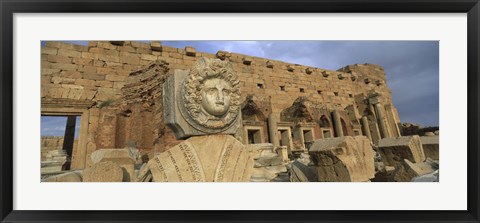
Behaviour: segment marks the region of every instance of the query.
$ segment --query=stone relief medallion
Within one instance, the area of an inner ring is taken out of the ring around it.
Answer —
[[[239,116],[240,106],[240,90],[239,81],[233,69],[231,63],[216,59],[200,58],[194,65],[189,74],[185,79],[181,90],[181,94],[178,94],[179,106],[182,115],[189,124],[196,129],[208,133],[219,133],[231,127]]]

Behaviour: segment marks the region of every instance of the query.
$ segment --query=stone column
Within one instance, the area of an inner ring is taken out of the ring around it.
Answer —
[[[386,138],[390,137],[390,136],[387,125],[386,126],[385,120],[385,116],[383,112],[383,110],[380,103],[376,103],[378,104],[375,104],[375,108],[377,116],[377,121],[379,125],[381,134],[382,134],[382,138]]]
[[[274,149],[278,147],[279,147],[278,131],[277,124],[277,119],[272,112],[268,117],[268,129],[270,142],[273,144]]]
[[[396,137],[401,136],[401,133],[398,124],[399,122],[395,114],[395,109],[392,104],[387,104],[385,105],[386,115],[388,120],[388,124],[389,126],[391,131],[390,132],[392,137]]]
[[[344,135],[341,123],[340,115],[338,111],[336,110],[334,110],[333,113],[333,118],[334,128],[336,136],[337,137],[343,137]]]
[[[365,136],[366,136],[373,142],[372,136],[370,130],[369,124],[368,122],[368,118],[365,116],[364,115],[361,119],[362,129],[363,132]]]
[[[71,163],[71,170],[78,170],[85,169],[86,165],[86,161],[88,133],[89,125],[90,114],[90,110],[86,110],[87,111],[84,111],[80,119],[80,126],[78,142],[76,149],[76,151],[73,151]],[[91,110],[94,110],[99,108],[92,108]]]

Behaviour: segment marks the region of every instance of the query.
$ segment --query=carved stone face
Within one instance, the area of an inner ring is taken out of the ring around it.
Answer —
[[[201,92],[202,98],[202,107],[204,111],[210,114],[218,117],[224,115],[228,110],[230,106],[231,98],[230,93],[231,95],[232,88],[230,84],[224,80],[219,78],[215,78],[213,79],[209,79],[204,82],[203,88]]]

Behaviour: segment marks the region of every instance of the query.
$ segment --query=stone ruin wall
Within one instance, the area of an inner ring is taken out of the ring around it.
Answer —
[[[63,149],[63,136],[45,136],[41,137],[41,161],[45,161],[47,158],[47,156],[50,151],[61,150]],[[76,149],[78,143],[78,140],[74,140],[73,146],[73,150],[77,150]]]
[[[161,86],[166,75],[172,75],[175,69],[189,69],[197,58],[203,57],[224,59],[232,62],[241,82],[242,100],[247,101],[247,96],[256,106],[252,114],[247,113],[242,116],[247,125],[262,125],[262,142],[269,142],[268,129],[266,125],[267,118],[270,114],[280,121],[289,122],[279,115],[301,97],[305,97],[316,107],[321,107],[332,124],[330,111],[337,108],[343,120],[356,120],[344,108],[356,104],[360,112],[365,110],[363,103],[372,92],[379,93],[385,108],[391,109],[386,118],[399,121],[398,115],[391,101],[391,94],[386,84],[385,73],[381,67],[371,64],[363,64],[350,65],[335,71],[221,51],[214,54],[199,52],[189,46],[184,49],[162,46],[160,42],[145,43],[130,41],[90,41],[87,46],[75,45],[59,42],[49,41],[41,48],[41,79],[42,115],[81,115],[79,144],[72,154],[72,169],[82,169],[90,163],[89,155],[98,148],[118,148],[134,146],[149,156],[162,151],[178,143],[173,134],[163,123],[161,99],[161,88],[143,89],[143,84],[151,86]],[[137,77],[131,74],[143,69],[147,74],[149,66],[153,69],[162,69],[159,74],[144,78],[141,74]],[[315,138],[322,138],[318,124],[315,128]],[[138,95],[141,100],[129,100],[129,93]],[[352,128],[349,123],[346,135],[353,135]]]

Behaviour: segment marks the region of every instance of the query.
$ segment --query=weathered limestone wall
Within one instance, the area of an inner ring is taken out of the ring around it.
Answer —
[[[291,106],[295,99],[301,96],[305,96],[313,100],[331,107],[338,105],[345,107],[353,103],[353,96],[360,93],[366,94],[372,90],[382,93],[382,97],[391,103],[391,96],[387,86],[384,72],[381,67],[371,64],[365,64],[349,65],[337,71],[329,70],[238,54],[218,51],[217,55],[198,52],[187,54],[187,50],[163,46],[156,48],[151,45],[155,44],[125,41],[122,45],[114,45],[109,42],[101,42],[91,41],[88,46],[83,46],[57,42],[47,42],[45,47],[42,47],[42,98],[64,98],[80,100],[106,101],[110,99],[118,99],[126,79],[131,72],[138,70],[151,63],[158,60],[165,60],[169,65],[171,75],[175,69],[188,69],[198,57],[217,58],[224,58],[232,63],[241,81],[242,93],[245,97],[249,94],[263,95],[271,98],[273,113],[278,114],[285,108]]]
[[[278,127],[290,127],[293,131],[302,131],[309,126],[295,126],[297,121],[281,123],[281,113],[288,108],[300,97],[304,97],[322,107],[310,121],[317,125],[312,127],[314,139],[324,138],[323,130],[330,130],[331,136],[338,135],[335,131],[331,113],[335,109],[339,109],[339,115],[345,122],[344,126],[339,124],[339,128],[343,128],[344,135],[355,135],[354,130],[362,131],[358,120],[365,115],[361,109],[356,121],[351,118],[356,116],[342,110],[351,105],[363,106],[357,102],[364,100],[373,92],[377,93],[383,106],[392,104],[390,92],[386,84],[385,73],[380,66],[369,64],[350,65],[335,71],[221,51],[214,54],[198,52],[192,47],[181,49],[165,46],[158,42],[145,43],[130,41],[90,41],[88,46],[83,46],[51,41],[46,43],[42,48],[41,78],[42,86],[42,114],[55,115],[81,115],[79,145],[73,152],[72,169],[82,169],[91,164],[89,155],[99,148],[120,148],[133,145],[149,157],[164,151],[178,143],[170,129],[162,125],[163,121],[161,95],[158,91],[166,76],[172,75],[175,69],[188,69],[199,57],[216,58],[232,62],[241,84],[242,101],[247,101],[248,96],[253,95],[252,99],[257,106],[252,114],[242,114],[246,125],[258,126],[263,135],[262,142],[270,142],[267,119],[271,113],[279,122]],[[157,76],[136,76],[135,72],[152,66],[164,66]],[[394,107],[390,106],[385,116],[386,121],[399,121]],[[369,124],[374,136],[378,129],[375,122],[376,118],[369,117]],[[130,93],[128,89],[136,90],[140,100],[132,101],[127,97]],[[328,121],[329,126],[324,128],[318,124],[321,117]],[[388,132],[396,131],[394,125],[388,125]],[[144,86],[158,86],[155,90],[142,88]],[[374,109],[367,105],[365,109]]]

